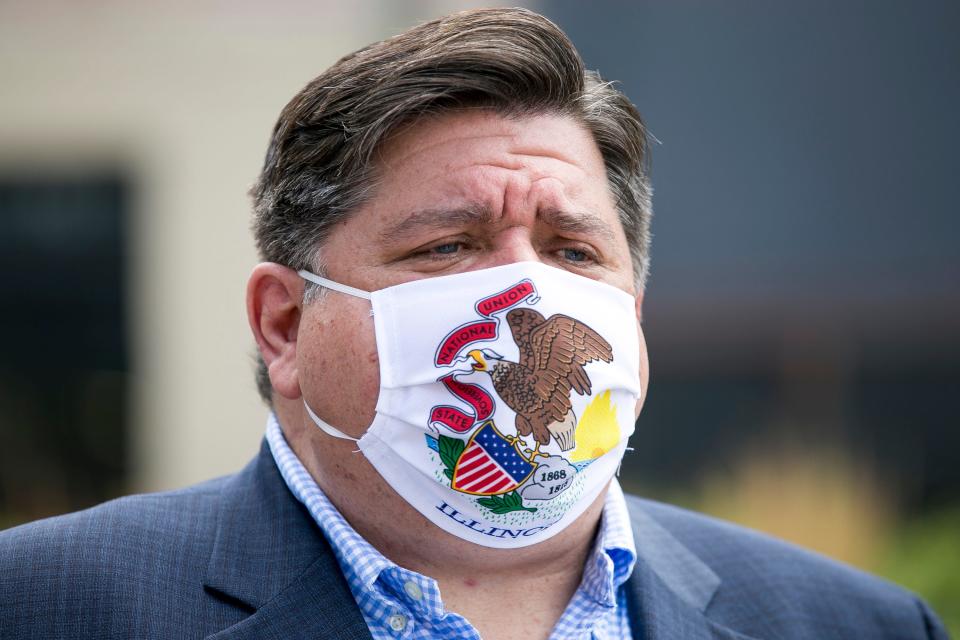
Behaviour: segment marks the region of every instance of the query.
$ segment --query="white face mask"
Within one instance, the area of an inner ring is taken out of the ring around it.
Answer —
[[[358,441],[359,449],[395,491],[437,526],[458,537],[491,548],[517,548],[544,541],[566,528],[594,501],[617,470],[634,426],[634,408],[640,394],[638,335],[633,297],[614,287],[535,262],[523,262],[476,271],[419,280],[368,293],[301,271],[302,278],[330,289],[371,300],[380,368],[380,389],[374,421]],[[317,426],[332,436],[354,440],[318,417],[305,402],[306,410]]]

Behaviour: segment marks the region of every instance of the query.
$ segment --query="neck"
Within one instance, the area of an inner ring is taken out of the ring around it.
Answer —
[[[436,526],[411,506],[388,485],[361,453],[355,453],[356,443],[331,438],[303,419],[302,412],[288,411],[281,413],[278,406],[278,415],[289,443],[310,474],[334,505],[357,532],[388,559],[402,567],[433,578],[439,583],[447,609],[457,611],[472,621],[497,612],[506,597],[522,598],[525,604],[531,604],[531,598],[539,598],[539,608],[555,622],[578,587],[585,562],[593,544],[602,509],[605,492],[572,524],[556,535],[540,543],[519,549],[497,549],[480,546],[455,537]],[[530,589],[535,584],[543,588]]]

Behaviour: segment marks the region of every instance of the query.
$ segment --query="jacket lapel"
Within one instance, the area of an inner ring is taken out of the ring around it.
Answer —
[[[283,590],[243,621],[209,637],[208,640],[275,640],[305,637],[323,639],[352,640],[369,640],[371,636],[345,582],[330,580],[330,576],[341,574],[333,554],[328,554],[319,558]]]
[[[715,622],[706,617],[707,608],[716,593],[721,587],[721,580],[712,570],[645,511],[641,500],[627,497],[638,555],[636,566],[628,582],[628,604],[634,637],[646,640],[665,640],[679,638],[686,640],[753,640],[752,638]]]
[[[344,578],[332,550],[305,507],[294,498],[281,477],[265,440],[257,458],[227,483],[221,496],[216,536],[203,588],[219,600],[230,602],[251,614],[240,622],[208,637],[208,640],[274,639],[297,637],[350,640],[372,637]],[[712,570],[647,513],[641,500],[627,497],[638,553],[637,563],[628,583],[628,601],[634,636],[646,640],[753,640],[749,637],[710,620],[704,613],[722,582]]]
[[[253,614],[239,623],[209,637],[218,639],[313,637],[337,639],[371,638],[370,634],[328,543],[305,507],[294,498],[280,475],[268,446],[264,440],[258,457],[228,482],[221,496],[216,537],[204,582],[204,590]]]

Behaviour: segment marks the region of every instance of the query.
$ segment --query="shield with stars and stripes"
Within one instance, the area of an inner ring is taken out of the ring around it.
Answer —
[[[453,475],[452,488],[463,493],[482,496],[490,496],[508,493],[514,490],[526,480],[536,467],[521,454],[515,445],[501,435],[496,429],[492,420],[487,420],[471,437],[456,463]]]

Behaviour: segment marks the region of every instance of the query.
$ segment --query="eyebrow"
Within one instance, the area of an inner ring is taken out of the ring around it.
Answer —
[[[451,209],[427,209],[415,211],[399,222],[388,227],[379,234],[383,240],[391,240],[404,239],[427,231],[466,226],[493,223],[495,216],[487,206],[477,204]],[[614,240],[616,235],[609,225],[592,213],[574,212],[557,209],[545,209],[538,212],[538,219],[560,231],[585,236],[600,237],[608,241]]]
[[[573,212],[556,209],[540,210],[538,217],[555,229],[569,233],[591,237],[600,237],[608,241],[612,241],[617,237],[609,225],[594,214],[581,212]]]
[[[383,240],[392,240],[401,239],[416,235],[426,230],[436,230],[446,228],[489,223],[493,221],[493,213],[486,207],[481,205],[469,206],[452,209],[426,209],[413,212],[401,221],[388,227],[379,234]]]

